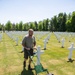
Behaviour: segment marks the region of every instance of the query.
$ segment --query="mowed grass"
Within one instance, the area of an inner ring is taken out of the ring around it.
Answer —
[[[61,42],[60,44],[53,33],[52,33],[50,37],[50,39],[48,43],[47,44],[47,48],[41,56],[41,62],[44,68],[47,68],[49,72],[54,74],[55,75],[75,75],[75,62],[74,60],[71,64],[71,62],[67,62],[68,60],[68,56],[69,52],[68,48],[71,44],[73,41],[75,44],[75,38],[71,38],[71,42],[68,41],[68,37],[66,38],[65,39],[65,43],[64,48],[61,48]],[[20,41],[19,39],[19,43],[17,47],[16,44],[12,39],[11,39],[4,33],[3,32],[3,37],[1,42],[0,43],[0,75],[35,75],[35,70],[31,71],[29,71],[27,66],[26,65],[26,70],[23,70],[23,53],[19,53],[22,49],[22,47],[20,43],[22,41],[22,37],[19,37]],[[39,41],[37,37],[36,39],[37,43],[37,46],[40,45],[42,50],[44,47],[43,41],[46,37],[47,35],[48,34],[44,35]],[[73,51],[72,58],[75,59],[75,51]],[[44,73],[39,73],[39,75],[46,75],[45,71]],[[35,56],[33,60],[35,61],[36,57]],[[34,67],[33,63],[32,62],[32,67]],[[27,60],[27,64],[28,66],[28,62]]]

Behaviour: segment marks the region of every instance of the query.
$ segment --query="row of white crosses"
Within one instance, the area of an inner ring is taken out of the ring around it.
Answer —
[[[65,37],[61,39],[61,47],[64,48],[65,38],[69,38],[68,39],[70,43],[72,37],[74,37],[75,37],[74,34],[75,36],[75,33],[71,33],[63,32],[54,32],[55,35],[58,41],[59,42],[60,42],[60,38],[64,36]]]
[[[66,32],[66,36],[69,42],[71,42],[71,38],[72,40],[75,36],[75,33],[69,33],[71,32],[67,33]]]
[[[63,37],[60,42],[60,38],[65,34],[62,32],[54,32],[55,35],[59,43],[61,42],[61,47],[64,48],[65,39]]]
[[[11,39],[15,41],[16,41],[16,45],[18,45],[18,40],[19,42],[18,36],[22,36],[22,38],[29,32],[26,31],[9,31],[11,32],[6,32]],[[38,40],[46,34],[50,32],[35,32],[35,36],[37,34],[39,34],[38,39]],[[17,36],[17,37],[16,38],[16,36]]]
[[[74,43],[72,43],[70,47],[68,47],[69,52],[68,59],[71,60],[72,58],[72,53],[74,49],[75,51]],[[70,33],[66,33],[66,34],[70,43],[71,39],[71,35],[73,35],[74,38],[74,34]],[[62,44],[61,47],[64,48],[64,44],[65,40],[64,37],[61,41]]]
[[[11,31],[7,32],[6,30],[6,32],[9,36],[9,37],[15,41],[16,41],[16,46],[18,43],[18,37],[21,36],[22,36],[22,38],[29,32],[27,31]],[[38,35],[38,41],[40,39],[45,35],[49,33],[50,32],[43,32],[35,31],[34,34],[37,35]],[[16,38],[16,36],[17,36],[17,37]]]
[[[61,47],[64,48],[65,39],[63,38],[62,37],[61,43],[62,43]],[[68,36],[68,37],[70,43],[71,36],[69,33]]]
[[[51,34],[49,33],[47,37],[45,38],[44,43],[44,50],[46,50],[46,46],[48,42],[48,41],[50,38]]]
[[[60,43],[60,34],[59,36],[58,32],[54,32],[55,35],[59,43]]]
[[[10,38],[16,42],[16,45],[18,45],[18,37],[14,37],[11,33],[7,32],[9,33],[6,33]]]
[[[55,35],[59,43],[60,43],[60,38],[64,36],[64,38],[68,37],[69,42],[71,39],[71,37],[72,33],[62,32],[54,32]]]
[[[39,32],[37,33],[38,35],[38,40],[39,40],[45,35],[49,33],[50,32]],[[35,33],[36,35],[36,32]]]
[[[75,35],[74,33],[64,33],[64,37],[66,34],[66,38],[67,36],[70,43],[72,36],[74,39]],[[61,40],[62,46],[60,47],[64,48],[64,44],[65,40],[64,38]]]
[[[69,52],[68,59],[72,59],[72,53],[74,49],[75,51],[74,43],[72,43],[70,47],[68,47]],[[67,36],[70,43],[72,37],[75,37],[75,33],[66,33],[64,34],[67,35],[66,38]],[[61,43],[62,43],[61,47],[64,48],[64,44],[65,40],[66,39],[62,38]]]
[[[70,41],[72,40],[70,39],[75,37],[75,33],[65,33],[66,37],[68,37],[69,43]],[[65,40],[64,38],[61,40],[62,46],[60,47],[64,48],[64,44]]]
[[[48,36],[43,40],[44,44],[44,50],[46,50],[46,45],[48,42],[48,41],[50,38],[51,33],[49,32],[34,32],[34,33],[38,39],[39,40],[45,35],[46,35]],[[37,36],[38,34],[38,38]],[[49,35],[47,35],[47,34],[48,34]]]
[[[41,33],[40,35],[39,33],[38,40],[39,40],[45,35]]]

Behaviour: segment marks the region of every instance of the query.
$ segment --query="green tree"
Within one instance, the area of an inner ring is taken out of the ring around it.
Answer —
[[[27,23],[26,22],[23,26],[23,30],[26,31],[29,29],[29,24]]]
[[[50,25],[50,31],[54,32],[52,31],[54,31],[54,25],[53,18],[51,18]]]
[[[72,14],[70,12],[67,16],[67,20],[70,20],[72,18]]]
[[[48,29],[49,25],[49,19],[47,17],[46,22],[46,31],[48,31],[49,27]]]
[[[2,30],[2,26],[0,22],[0,32]]]
[[[37,30],[42,31],[43,27],[43,22],[41,21],[40,20],[38,24],[39,28],[39,29]]]
[[[23,31],[26,31],[26,24],[23,24]]]
[[[38,31],[38,25],[36,21],[34,23],[35,27],[35,31]]]
[[[16,30],[16,28],[15,23],[13,23],[11,28],[12,30]]]
[[[75,10],[72,14],[71,25],[72,23],[72,31],[75,32]]]
[[[52,30],[57,31],[58,29],[57,20],[57,16],[55,16],[51,19],[53,20],[51,24],[52,24]]]
[[[16,31],[19,31],[19,26],[17,22],[15,26]]]
[[[46,23],[46,19],[44,19],[43,22],[43,31],[46,31],[47,28]]]
[[[22,20],[19,24],[19,31],[22,31],[22,24],[23,26]]]
[[[58,29],[59,31],[63,31],[62,27],[63,25],[63,13],[59,13],[58,16],[58,26],[59,28]]]
[[[67,17],[66,13],[64,13],[62,23],[62,31],[66,31],[66,25]]]
[[[32,26],[34,26],[33,22],[30,22],[29,24],[30,28],[34,29],[33,28],[35,27]]]
[[[6,25],[2,24],[2,29],[4,33],[5,31],[5,26]]]
[[[11,29],[12,23],[9,21],[8,21],[5,26],[6,30],[10,31]]]
[[[72,27],[71,20],[70,18],[66,23],[66,31],[72,32],[70,31],[72,31]]]

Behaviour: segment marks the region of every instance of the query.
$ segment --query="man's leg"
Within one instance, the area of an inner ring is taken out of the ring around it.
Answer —
[[[31,65],[31,61],[32,61],[29,57],[29,62],[28,69],[31,70],[32,70]]]
[[[23,68],[27,67],[26,66],[26,59],[24,57]]]
[[[28,68],[29,70],[33,70],[31,67],[31,63],[32,59],[30,57],[29,60],[29,64]],[[33,49],[30,50],[30,55],[33,56]]]
[[[27,67],[26,66],[26,62],[28,58],[28,54],[24,51],[24,57],[23,68]]]

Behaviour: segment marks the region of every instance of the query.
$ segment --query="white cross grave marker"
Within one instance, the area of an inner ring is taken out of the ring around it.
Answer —
[[[60,37],[61,36],[57,35],[57,39],[60,44]]]
[[[1,34],[0,36],[0,41],[1,39]]]
[[[1,40],[1,34],[0,36],[0,42]]]
[[[16,39],[16,45],[18,45],[18,36]]]
[[[64,48],[64,44],[65,40],[64,37],[61,41],[62,45],[61,47]]]
[[[45,38],[44,43],[44,50],[46,50],[46,48],[47,40]]]
[[[45,50],[41,50],[39,45],[37,48],[37,55],[36,53],[37,57],[37,65],[40,65],[40,56],[44,51]]]
[[[69,42],[71,42],[71,35],[68,36]]]
[[[73,58],[72,57],[72,51],[75,50],[74,43],[72,43],[70,47],[67,49],[70,50],[68,58],[69,59]]]

